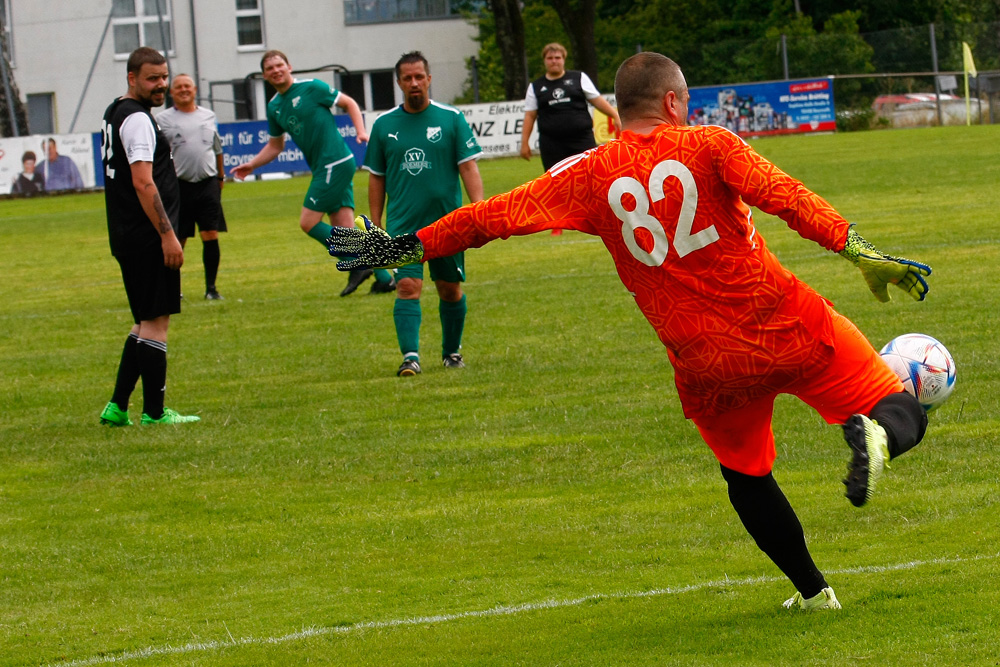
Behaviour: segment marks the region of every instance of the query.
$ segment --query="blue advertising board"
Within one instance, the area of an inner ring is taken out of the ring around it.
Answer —
[[[688,122],[693,125],[713,124],[723,126],[742,136],[756,136],[823,131],[834,131],[836,127],[832,79],[824,78],[694,88],[690,88],[689,117]]]
[[[219,133],[223,144],[225,172],[228,176],[232,168],[251,160],[267,143],[269,138],[267,121],[244,121],[232,123],[223,123],[219,125]],[[254,173],[281,173],[310,172],[302,152],[286,133],[284,150],[275,160],[264,166],[257,169]],[[347,115],[336,115],[334,117],[341,135],[352,152],[358,165],[362,164],[365,154],[366,144],[358,143],[356,130]]]

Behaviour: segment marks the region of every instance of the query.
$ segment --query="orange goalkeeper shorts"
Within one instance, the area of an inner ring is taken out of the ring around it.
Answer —
[[[772,421],[774,399],[778,393],[787,393],[796,396],[816,410],[830,424],[842,424],[853,414],[868,414],[878,401],[890,394],[903,391],[902,383],[864,336],[850,320],[831,309],[834,343],[833,361],[824,369],[810,377],[796,382],[779,392],[757,399],[740,409],[709,417],[697,417],[693,419],[703,438],[723,466],[747,475],[762,476],[770,472],[776,457]]]

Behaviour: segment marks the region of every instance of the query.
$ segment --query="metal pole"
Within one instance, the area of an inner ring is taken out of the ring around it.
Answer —
[[[189,6],[191,26],[192,52],[194,62],[193,66],[193,70],[195,85],[200,89],[201,84],[200,75],[197,41],[197,36],[195,12],[194,0],[189,0]]]
[[[941,101],[940,96],[940,88],[938,74],[939,69],[938,62],[938,58],[936,46],[935,27],[934,23],[929,24],[929,31],[933,70],[934,74],[935,97],[938,122],[939,126],[943,125]]]
[[[476,57],[472,56],[470,59],[471,68],[474,103],[478,104],[480,101],[480,96],[478,74],[478,63]]]
[[[786,35],[782,33],[781,38],[781,46],[783,63],[784,79],[789,81],[789,70],[787,50],[787,42]]]
[[[73,133],[75,126],[78,117],[87,91],[107,34],[109,29],[114,12],[114,7],[112,3],[112,8],[109,12],[103,31],[90,68],[76,109],[68,132]]]
[[[163,18],[163,11],[161,8],[161,3],[165,3],[165,0],[156,0],[159,31],[163,50],[168,70],[168,80],[171,75],[169,55],[169,47],[166,40],[166,35]]]

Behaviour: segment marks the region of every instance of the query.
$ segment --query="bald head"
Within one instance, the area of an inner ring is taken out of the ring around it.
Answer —
[[[680,67],[672,60],[660,54],[651,52],[643,52],[627,58],[618,69],[615,79],[615,90],[616,102],[623,124],[643,118],[663,117],[664,113],[664,96],[671,91],[679,98],[686,98],[687,85]]]

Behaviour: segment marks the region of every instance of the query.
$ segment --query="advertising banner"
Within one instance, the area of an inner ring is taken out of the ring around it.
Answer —
[[[219,125],[219,132],[222,142],[224,154],[224,166],[227,176],[233,167],[249,161],[266,145],[269,139],[267,121],[243,121],[231,123],[223,123]],[[287,133],[283,152],[274,160],[268,164],[255,170],[255,174],[310,172],[302,152]],[[366,144],[359,144],[356,139],[356,131],[347,114],[334,116],[338,129],[354,156],[359,167],[363,161]]]
[[[754,136],[836,130],[832,79],[814,79],[690,88],[689,123],[722,125],[743,136]],[[101,171],[101,134],[96,133],[0,139],[0,195],[103,187],[104,181]],[[464,105],[457,107],[465,116],[486,158],[519,155],[524,114],[524,101]],[[220,124],[226,174],[234,167],[251,160],[269,140],[266,121],[242,121]],[[274,161],[257,170],[256,174],[309,172],[303,153],[287,134],[284,150]],[[363,162],[366,146],[357,142],[355,128],[346,114],[335,115],[336,124],[360,167]],[[615,129],[609,118],[593,110],[596,141],[604,143],[614,138]],[[363,114],[369,130],[381,111]],[[529,138],[532,149],[537,152],[537,124]],[[603,96],[614,106],[614,95]]]
[[[91,134],[50,135],[42,135],[0,139],[0,195],[9,194],[29,195],[45,191],[49,192],[92,188],[96,186]]]
[[[525,105],[521,102],[503,102],[463,105],[455,107],[462,112],[483,152],[483,158],[519,155]],[[380,116],[390,111],[386,110],[381,112],[369,112],[365,114],[366,125],[370,132],[374,121]],[[537,151],[537,128],[531,134],[532,145]]]
[[[693,125],[721,125],[742,136],[760,136],[821,131],[834,131],[836,127],[832,79],[824,78],[695,88],[690,88],[689,123]]]

